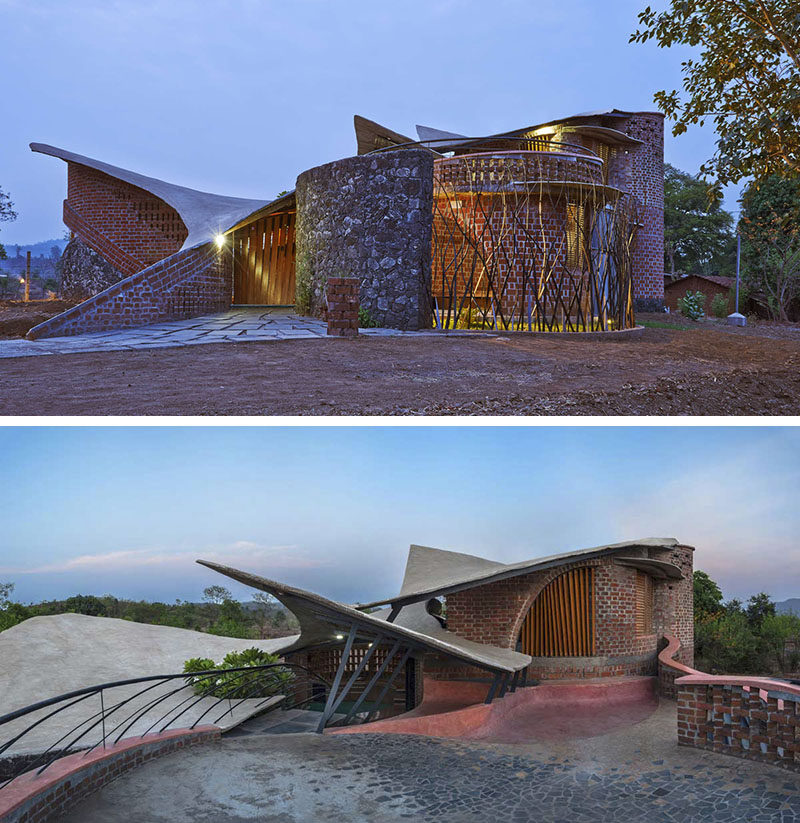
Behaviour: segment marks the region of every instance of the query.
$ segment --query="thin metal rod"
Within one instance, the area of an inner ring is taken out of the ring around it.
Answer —
[[[322,733],[328,720],[332,713],[332,709],[342,679],[357,630],[356,625],[352,624],[350,628],[344,648],[342,652],[340,663],[338,667],[319,723],[317,729],[317,733]]]
[[[500,698],[504,697],[506,693],[508,687],[509,677],[510,677],[509,673],[503,673],[502,679],[498,696]]]
[[[334,714],[361,674],[376,650],[379,644],[383,640],[384,634],[378,634],[373,642],[369,646],[361,661],[334,702],[331,713]]]
[[[493,700],[499,686],[501,677],[502,677],[501,673],[496,673],[493,678],[492,682],[488,691],[487,696],[484,702],[486,704],[490,704]]]
[[[355,714],[369,693],[378,681],[399,649],[401,642],[397,639],[378,670],[373,676],[359,697],[355,702],[344,719],[343,725],[347,725],[349,721]]]
[[[411,655],[412,649],[408,648],[399,663],[394,670],[388,680],[372,707],[367,713],[367,719],[368,721],[372,714],[378,710],[396,677],[403,668],[405,664]]]

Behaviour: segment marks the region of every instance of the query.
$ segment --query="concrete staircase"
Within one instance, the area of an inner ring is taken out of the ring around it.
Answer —
[[[316,733],[321,716],[321,712],[302,709],[294,709],[282,710],[278,709],[247,720],[225,733],[225,737],[273,734]],[[334,714],[329,723],[329,726],[344,718],[344,714]]]

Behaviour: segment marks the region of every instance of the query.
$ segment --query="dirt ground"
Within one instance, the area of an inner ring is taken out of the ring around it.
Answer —
[[[34,326],[76,305],[74,301],[52,299],[54,300],[39,300],[26,302],[18,300],[0,300],[0,339],[17,338],[24,337],[28,330]]]
[[[0,413],[6,415],[383,415],[787,415],[800,413],[800,332],[766,326],[761,333],[731,331],[723,327],[647,328],[641,340],[622,343],[603,343],[506,336],[469,337],[372,337],[210,345],[131,352],[110,352],[1,359],[0,364]]]

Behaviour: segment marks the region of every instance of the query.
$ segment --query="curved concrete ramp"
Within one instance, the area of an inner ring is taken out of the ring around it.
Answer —
[[[642,722],[657,708],[656,677],[632,677],[609,680],[557,681],[520,689],[488,705],[481,702],[487,690],[486,684],[425,681],[425,699],[417,709],[398,717],[363,725],[329,730],[330,734],[369,733],[414,734],[504,743],[520,743],[536,741],[596,737]]]

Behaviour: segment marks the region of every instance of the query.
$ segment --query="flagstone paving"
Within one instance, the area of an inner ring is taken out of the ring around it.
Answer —
[[[221,313],[183,320],[168,321],[145,326],[72,336],[55,337],[32,341],[21,339],[0,340],[0,358],[101,351],[136,350],[187,346],[209,343],[231,343],[320,338],[326,337],[327,327],[325,322],[296,314],[287,309],[255,308],[237,308]],[[384,336],[413,333],[390,329],[361,329],[362,334]]]
[[[285,823],[351,821],[386,823],[409,820],[443,823],[585,821],[649,821],[774,823],[800,820],[800,782],[797,775],[772,766],[676,746],[674,703],[665,703],[648,719],[621,732],[592,738],[499,745],[411,736],[367,734],[338,736],[299,734],[242,736],[172,754],[132,771],[75,808],[65,819],[69,823],[115,823],[134,819],[140,823],[239,823],[253,820]]]

